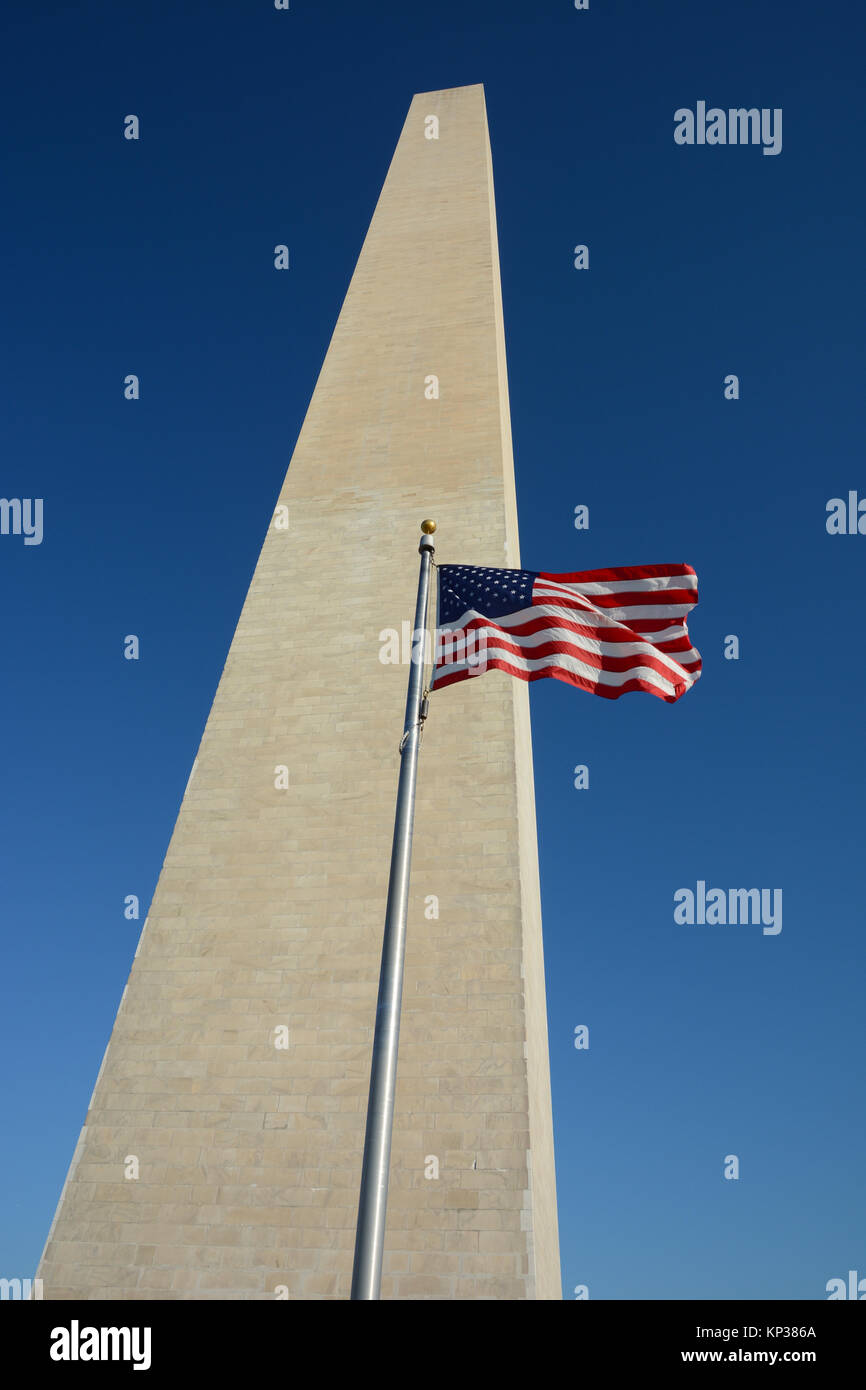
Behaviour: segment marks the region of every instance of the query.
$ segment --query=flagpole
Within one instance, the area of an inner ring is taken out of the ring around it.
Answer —
[[[421,725],[425,716],[423,690],[428,598],[436,522],[424,520],[419,548],[421,557],[401,755],[373,1048],[351,1293],[351,1300],[379,1300],[380,1294],[398,1052],[417,765]]]

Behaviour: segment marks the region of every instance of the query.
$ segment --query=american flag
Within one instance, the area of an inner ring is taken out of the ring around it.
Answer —
[[[672,703],[693,685],[701,673],[701,658],[689,639],[686,618],[698,600],[697,577],[690,565],[677,564],[623,567],[562,574],[456,565],[438,566],[439,600],[432,690],[467,679],[493,666],[528,682],[550,676],[612,700],[629,691],[646,691]]]

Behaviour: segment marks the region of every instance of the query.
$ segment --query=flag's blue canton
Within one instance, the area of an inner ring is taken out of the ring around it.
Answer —
[[[538,572],[468,566],[439,565],[439,625],[455,622],[470,608],[487,617],[493,618],[531,606],[533,585]]]

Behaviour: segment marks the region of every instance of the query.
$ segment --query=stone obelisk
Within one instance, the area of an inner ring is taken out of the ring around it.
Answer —
[[[475,85],[419,95],[413,99],[270,524],[206,726],[38,1273],[47,1299],[341,1299],[349,1295],[379,966],[409,653],[387,637],[413,616],[419,521],[436,518],[437,561],[503,567],[520,566],[492,170],[483,87]],[[528,686],[495,670],[432,695],[421,751],[382,1298],[389,1299],[561,1298]]]

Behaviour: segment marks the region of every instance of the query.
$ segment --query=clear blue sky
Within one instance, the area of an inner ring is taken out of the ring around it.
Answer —
[[[412,93],[483,81],[494,156],[523,564],[550,571],[685,560],[697,569],[702,597],[689,626],[705,663],[700,684],[674,707],[642,694],[610,703],[549,680],[532,689],[564,1294],[587,1283],[591,1298],[824,1298],[826,1280],[866,1266],[863,1196],[864,536],[828,536],[826,500],[865,488],[863,404],[863,9],[856,1],[593,0],[586,14],[558,3],[293,3],[283,14],[266,0],[19,4],[7,17],[2,98],[8,186],[3,232],[7,316],[2,496],[44,498],[43,544],[1,535],[3,761],[2,868],[0,1275],[32,1274],[46,1236],[141,929],[123,918],[123,896],[138,893],[144,917],[260,544]],[[676,146],[673,111],[697,104],[783,108],[783,149]],[[675,924],[673,893],[702,879],[710,886],[783,889],[783,930]],[[123,661],[121,640],[140,633],[143,659]],[[274,272],[273,246],[291,246],[292,271]],[[122,400],[126,373],[141,375],[142,400]],[[141,115],[141,141],[121,138],[125,114]],[[590,245],[590,271],[572,268],[574,244]],[[575,764],[590,766],[589,790],[572,788]],[[740,400],[723,399],[726,374],[740,376]],[[590,506],[590,530],[573,529],[576,504]],[[740,1180],[723,1179],[725,1154],[739,1156]],[[740,660],[723,659],[726,635],[740,637]],[[572,1046],[577,1024],[590,1026],[589,1051]]]

